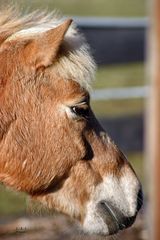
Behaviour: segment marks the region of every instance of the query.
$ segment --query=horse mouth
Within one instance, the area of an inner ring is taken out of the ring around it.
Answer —
[[[136,216],[130,217],[124,217],[122,213],[114,207],[108,202],[104,200],[102,201],[101,201],[97,204],[97,208],[98,212],[105,223],[108,227],[109,235],[115,234],[120,230],[121,230],[125,229],[129,227],[134,223]]]

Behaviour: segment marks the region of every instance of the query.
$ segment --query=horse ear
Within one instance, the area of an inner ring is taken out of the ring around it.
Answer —
[[[69,19],[67,20],[57,27],[55,28],[39,34],[36,38],[28,42],[25,47],[25,55],[29,62],[34,64],[36,68],[43,67],[47,67],[51,65],[55,59],[58,53],[58,51],[64,39],[65,34],[67,31],[73,20]]]

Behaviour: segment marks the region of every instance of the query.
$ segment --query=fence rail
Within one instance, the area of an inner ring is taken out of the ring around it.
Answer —
[[[143,61],[145,57],[145,51],[144,51],[146,31],[148,24],[148,18],[105,18],[73,17],[81,31],[85,36],[90,46],[97,63],[100,65],[116,63],[122,63],[138,61]]]
[[[116,17],[117,18],[109,17],[82,17],[74,16],[73,18],[74,20],[80,28],[100,28],[107,28],[105,29],[112,28],[147,28],[147,27],[149,23],[148,18],[144,17],[134,18]]]
[[[149,94],[149,87],[147,86],[141,86],[137,87],[133,87],[117,88],[112,88],[106,89],[108,88],[99,89],[95,90],[92,94],[92,99],[96,101],[103,100],[116,100],[125,99],[146,98]]]

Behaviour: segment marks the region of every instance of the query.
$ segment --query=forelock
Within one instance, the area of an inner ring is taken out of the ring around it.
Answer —
[[[94,78],[95,68],[95,63],[90,53],[89,47],[85,40],[84,36],[77,31],[76,25],[72,23],[66,34],[61,48],[62,50],[58,59],[53,63],[53,67],[56,74],[64,79],[71,79],[79,83],[80,85],[88,90],[91,82]],[[11,41],[15,40],[20,41],[25,38],[32,38],[39,34],[51,29],[55,28],[63,22],[64,18],[59,16],[56,12],[49,13],[36,11],[22,17],[16,10],[9,8],[0,12],[0,38],[1,42]]]

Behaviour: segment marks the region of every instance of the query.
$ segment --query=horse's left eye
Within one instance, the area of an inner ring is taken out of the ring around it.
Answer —
[[[71,108],[72,112],[78,116],[79,117],[88,118],[89,116],[89,107],[87,106],[72,106]]]

